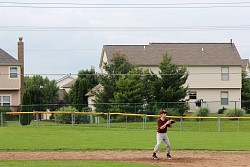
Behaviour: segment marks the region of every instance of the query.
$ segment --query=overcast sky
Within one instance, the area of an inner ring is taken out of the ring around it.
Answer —
[[[119,0],[94,0],[84,1],[80,0],[66,1],[61,0],[53,1],[27,1],[17,1],[9,1],[0,2],[0,48],[4,50],[17,59],[17,47],[18,37],[22,36],[25,46],[25,74],[50,74],[50,78],[55,79],[61,78],[63,74],[77,74],[79,70],[86,69],[90,69],[92,65],[99,72],[99,62],[103,45],[112,44],[147,44],[151,42],[163,42],[167,43],[172,42],[205,42],[228,43],[232,38],[242,58],[249,58],[250,44],[250,1],[222,0],[211,1],[177,0],[168,1],[164,0],[129,0],[123,1]],[[31,4],[40,2],[48,4]],[[125,27],[125,30],[118,27]],[[159,27],[164,28],[159,31]],[[62,4],[66,2],[71,4]]]

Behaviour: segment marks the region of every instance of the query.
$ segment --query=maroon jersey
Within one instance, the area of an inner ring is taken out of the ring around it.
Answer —
[[[164,129],[160,129],[161,126],[165,124],[168,120],[169,119],[165,119],[164,121],[160,119],[159,118],[157,123],[158,125],[157,132],[160,133],[166,133],[167,131],[167,125]]]

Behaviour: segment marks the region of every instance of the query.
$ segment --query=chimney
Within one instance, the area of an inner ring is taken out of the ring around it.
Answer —
[[[21,65],[20,70],[21,87],[20,88],[20,102],[22,103],[23,96],[24,92],[24,44],[22,40],[24,39],[21,37],[19,37],[18,46],[18,63]]]
[[[230,39],[231,48],[233,45],[233,41],[234,40]]]

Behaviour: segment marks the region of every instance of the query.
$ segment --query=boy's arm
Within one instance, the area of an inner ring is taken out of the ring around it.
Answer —
[[[174,121],[172,119],[170,120],[168,120],[165,124],[160,127],[160,129],[162,129],[166,128],[167,125],[169,125],[169,127],[172,127],[171,121]]]

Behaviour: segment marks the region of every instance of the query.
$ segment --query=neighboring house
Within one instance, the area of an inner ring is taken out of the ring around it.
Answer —
[[[74,84],[75,84],[76,80],[75,78],[74,80],[73,80],[66,84],[61,87],[64,89],[68,94],[69,92]]]
[[[241,82],[242,60],[233,42],[228,43],[149,43],[149,45],[104,45],[103,48],[99,66],[102,74],[106,72],[103,68],[105,63],[110,63],[114,53],[118,52],[126,55],[129,61],[139,67],[151,69],[157,75],[159,71],[159,64],[162,59],[163,55],[167,54],[172,57],[172,62],[179,66],[186,66],[189,73],[189,77],[184,85],[189,87],[189,94],[187,94],[186,99],[189,99],[190,109],[192,112],[196,107],[196,100],[202,100],[202,106],[208,107],[215,114],[218,110],[224,107],[227,108],[241,108]]]
[[[58,93],[59,97],[59,100],[62,101],[63,101],[66,93],[69,93],[70,90],[74,83],[75,83],[76,79],[70,75],[67,75],[61,78],[56,81],[57,87],[59,87]]]
[[[94,105],[93,106],[95,97],[93,93],[94,92],[100,92],[103,88],[104,87],[100,84],[99,84],[93,88],[86,94],[84,95],[87,97],[88,101],[88,107],[91,108],[92,111],[96,111],[94,110],[96,109]]]
[[[59,87],[59,89],[63,89],[63,86],[69,83],[74,80],[76,79],[73,77],[69,74],[70,75],[67,75],[61,78],[56,81],[57,87]]]
[[[242,70],[246,72],[247,75],[246,78],[250,78],[250,74],[249,63],[249,59],[242,59]]]
[[[20,36],[18,44],[18,60],[17,60],[9,54],[0,48],[0,106],[12,106],[12,111],[16,111],[18,106],[21,104],[23,92],[23,87],[24,81],[23,79],[24,75],[23,70],[24,72],[24,52],[22,39]]]

